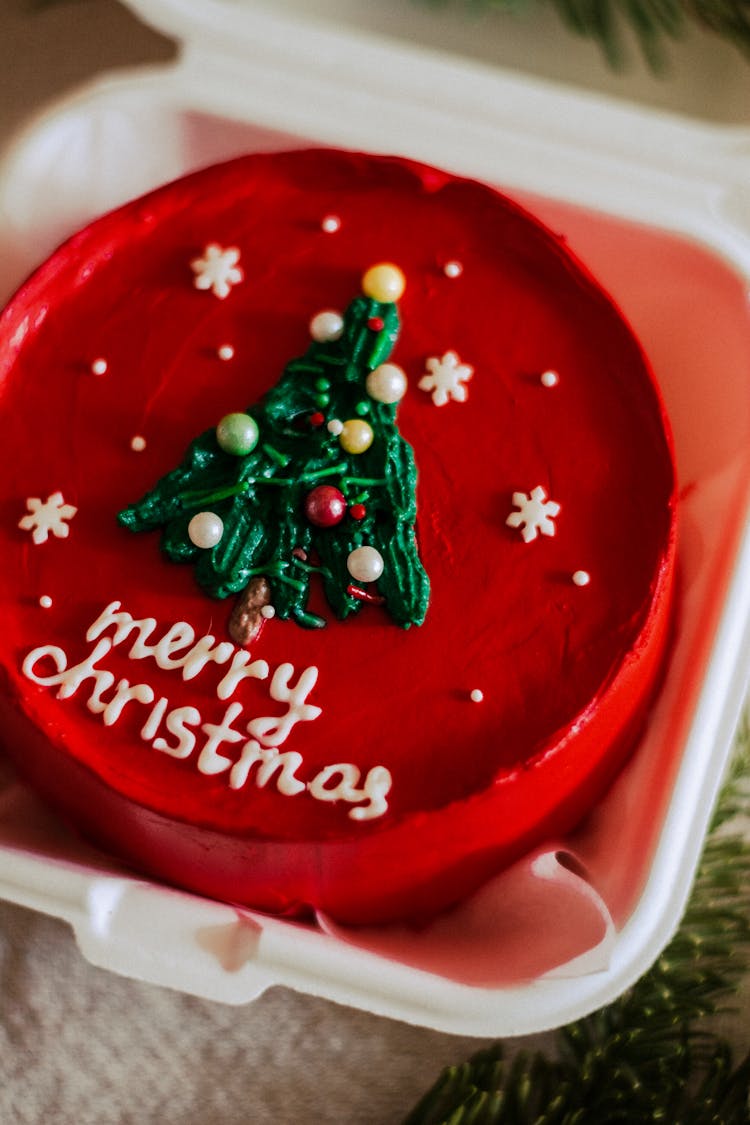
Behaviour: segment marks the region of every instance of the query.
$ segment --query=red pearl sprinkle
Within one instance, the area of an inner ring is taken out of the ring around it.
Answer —
[[[354,503],[349,509],[349,514],[353,519],[358,521],[364,518],[366,514],[366,509],[364,504],[360,503]]]
[[[305,516],[312,525],[319,527],[331,527],[340,523],[346,512],[346,501],[339,489],[330,485],[319,485],[306,495],[304,503]]]
[[[309,421],[312,426],[317,427],[321,426],[325,420],[323,413],[319,412],[315,412],[309,417]]]
[[[384,326],[384,321],[381,317],[373,316],[368,319],[367,326],[371,331],[379,332],[383,330]]]

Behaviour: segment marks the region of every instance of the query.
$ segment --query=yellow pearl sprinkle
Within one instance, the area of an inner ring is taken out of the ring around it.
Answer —
[[[362,288],[365,295],[379,302],[388,303],[397,301],[403,294],[406,283],[405,277],[400,268],[391,263],[380,263],[368,268],[362,279]]]
[[[373,430],[369,423],[362,419],[349,419],[344,423],[339,439],[340,446],[346,452],[352,454],[360,454],[366,451],[372,443],[374,436]]]

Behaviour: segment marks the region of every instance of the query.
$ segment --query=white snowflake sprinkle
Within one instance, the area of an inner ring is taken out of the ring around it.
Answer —
[[[39,498],[27,498],[26,503],[29,512],[19,522],[18,526],[23,530],[31,530],[33,542],[38,545],[47,541],[50,531],[56,538],[66,538],[69,534],[69,527],[65,521],[72,519],[77,511],[77,507],[65,503],[61,492],[57,491],[49,496],[45,503]]]
[[[433,357],[426,360],[427,373],[421,379],[418,385],[420,389],[432,393],[433,403],[437,406],[445,405],[450,399],[459,402],[465,402],[468,396],[467,388],[464,384],[470,380],[473,374],[473,367],[461,362],[456,352],[448,351],[441,358]]]
[[[237,265],[241,252],[235,247],[223,249],[217,244],[209,244],[204,249],[202,258],[194,259],[190,264],[195,274],[194,285],[198,290],[211,290],[217,298],[223,299],[228,295],[232,286],[242,281],[244,276],[242,269]]]
[[[535,539],[539,533],[546,536],[554,536],[555,532],[554,517],[558,515],[561,505],[548,499],[545,490],[542,486],[536,486],[529,495],[523,492],[514,492],[512,499],[514,506],[519,509],[507,517],[506,524],[513,528],[521,528],[524,542],[529,542]]]

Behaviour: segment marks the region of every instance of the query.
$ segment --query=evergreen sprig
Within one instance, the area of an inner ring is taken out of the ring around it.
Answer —
[[[750,726],[746,719],[739,733],[736,753],[716,809],[688,907],[677,932],[650,970],[616,1002],[557,1031],[555,1058],[528,1051],[507,1054],[501,1043],[479,1052],[466,1062],[448,1068],[407,1117],[403,1125],[598,1125],[621,1122],[625,1125],[748,1125],[750,1121],[750,1053],[735,1066],[729,1044],[712,1032],[709,1017],[726,1008],[739,980],[750,967],[750,845],[740,833],[727,831],[732,820],[750,813]]]
[[[635,37],[645,58],[652,70],[659,73],[665,69],[667,43],[683,38],[691,24],[696,24],[727,40],[750,58],[750,0],[462,0],[473,9],[492,8],[515,12],[546,4],[554,7],[565,25],[575,33],[593,40],[600,46],[611,66],[619,69],[626,58],[625,33],[627,28]],[[26,0],[32,9],[39,9],[74,0]],[[437,7],[449,0],[427,0]]]
[[[666,61],[666,48],[669,42],[682,39],[693,23],[720,36],[731,43],[750,58],[750,0],[465,0],[472,8],[483,7],[517,11],[545,4],[553,6],[566,27],[574,33],[594,40],[601,48],[611,66],[620,68],[626,57],[626,29],[634,36],[647,63],[656,72],[664,71]],[[437,5],[445,0],[431,0]]]

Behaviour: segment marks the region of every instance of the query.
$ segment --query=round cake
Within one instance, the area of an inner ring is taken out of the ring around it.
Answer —
[[[514,203],[486,186],[403,160],[322,149],[247,156],[179,180],[97,221],[58,250],[17,294],[0,320],[2,483],[2,738],[19,771],[82,832],[141,871],[206,895],[276,913],[301,915],[314,910],[351,924],[428,916],[460,900],[525,851],[574,827],[601,796],[637,742],[661,674],[668,644],[674,565],[675,481],[670,437],[659,394],[638,343],[612,301],[557,237]]]

